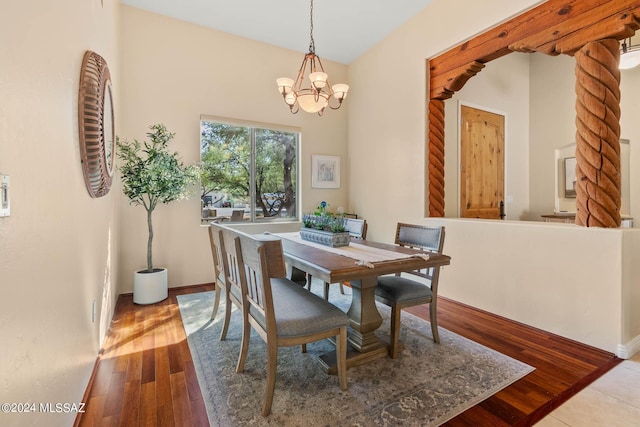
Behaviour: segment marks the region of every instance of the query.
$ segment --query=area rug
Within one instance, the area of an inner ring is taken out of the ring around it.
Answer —
[[[211,426],[255,426],[266,425],[289,426],[438,426],[531,372],[534,368],[439,327],[441,344],[433,343],[429,323],[406,312],[402,313],[401,340],[405,347],[398,359],[383,358],[348,370],[348,390],[343,392],[339,386],[337,376],[326,374],[317,361],[318,356],[331,350],[332,346],[327,340],[307,345],[307,354],[301,352],[300,347],[280,348],[275,392],[271,416],[260,416],[266,376],[266,345],[253,330],[244,374],[234,373],[241,340],[241,313],[235,309],[232,314],[226,341],[219,341],[224,309],[223,297],[216,319],[210,320],[214,291],[178,296],[180,310]],[[330,301],[346,311],[350,303],[349,288],[343,296],[332,287]],[[377,305],[385,322],[377,332],[380,338],[388,341],[390,311],[386,306]],[[324,286],[319,282],[314,288],[319,293]]]

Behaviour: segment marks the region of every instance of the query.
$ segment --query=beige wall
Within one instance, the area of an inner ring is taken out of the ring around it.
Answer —
[[[411,222],[446,226],[444,252],[452,257],[451,265],[443,270],[440,277],[440,295],[614,353],[626,359],[640,350],[640,312],[635,309],[640,291],[638,284],[640,268],[636,260],[640,249],[640,230],[588,228],[571,225],[525,221],[504,221],[428,218],[404,218]]]
[[[521,220],[526,219],[529,211],[529,184],[530,180],[528,163],[529,151],[529,54],[510,54],[490,63],[450,99],[445,102],[445,217],[458,217],[460,212],[459,193],[459,117],[460,105],[466,105],[504,115],[505,119],[505,212],[508,219]]]
[[[303,58],[303,54],[278,48],[126,6],[121,6],[121,38],[122,88],[126,100],[121,104],[122,121],[117,134],[122,138],[144,139],[149,125],[162,122],[176,135],[172,147],[179,151],[186,162],[199,162],[199,118],[204,114],[297,127],[301,129],[301,180],[302,212],[309,212],[324,199],[335,209],[339,206],[347,207],[347,193],[349,165],[347,159],[347,109],[327,111],[323,117],[302,112],[292,116],[277,90],[275,79],[281,76],[294,77]],[[199,196],[187,200],[161,206],[154,212],[154,265],[168,267],[170,287],[213,282],[210,252],[206,228],[199,225],[200,205]],[[133,271],[146,266],[146,216],[143,208],[129,205],[126,199],[120,195],[120,274],[118,278],[121,292],[132,292]],[[311,189],[310,170],[312,153],[341,156],[342,185],[340,189]],[[330,80],[337,83],[347,80],[347,66],[323,61]]]
[[[350,65],[349,76],[353,94],[349,101],[349,157],[350,161],[349,204],[369,221],[368,237],[375,240],[392,240],[398,218],[425,216],[425,162],[426,60],[472,36],[540,2],[496,0],[479,2],[467,2],[444,0],[434,0],[428,7]],[[465,14],[451,12],[464,7]],[[442,19],[453,15],[456,19]]]
[[[426,78],[425,60],[538,3],[531,1],[502,1],[464,2],[465,14],[452,19],[442,19],[463,2],[435,0],[425,10],[350,65],[349,74],[354,95],[349,106],[350,201],[369,222],[368,239],[392,242],[397,221],[409,221],[446,224],[447,234],[444,251],[453,259],[441,277],[441,292],[444,296],[614,352],[624,358],[640,350],[640,317],[632,312],[638,292],[639,268],[630,260],[638,258],[638,230],[612,230],[588,229],[570,225],[512,221],[500,222],[447,219],[424,219]],[[554,150],[575,140],[574,83],[572,69],[566,74],[545,77],[539,72],[542,65],[531,59],[531,67],[510,56],[502,59],[504,69],[495,70],[492,62],[467,84],[471,91],[458,94],[461,100],[507,113],[507,195],[514,198],[506,207],[511,219],[532,219],[554,207]],[[622,137],[630,140],[631,165],[639,164],[633,140],[638,140],[637,121],[633,119],[633,109],[625,88],[636,76],[627,79],[623,71]],[[447,214],[456,200],[457,182],[451,190],[448,180],[455,174],[457,151],[448,149],[458,141],[447,134],[445,158]],[[454,115],[452,125],[447,120],[447,133],[456,133],[457,105],[447,100],[446,117]],[[375,93],[376,102],[358,95],[379,82],[385,82]],[[631,195],[640,185],[640,171],[631,170]],[[532,102],[529,106],[505,99],[510,92]],[[489,89],[474,87],[482,78],[489,79]],[[568,58],[561,58],[554,68],[562,68]],[[631,214],[638,212],[636,200],[631,202]],[[552,95],[550,100],[541,97],[548,92]]]
[[[91,199],[85,187],[80,161],[77,110],[78,85],[82,60],[86,50],[96,51],[108,60],[116,93],[116,107],[120,104],[116,25],[119,3],[111,0],[73,0],[54,2],[41,0],[24,2],[5,2],[0,13],[0,159],[0,172],[11,176],[11,216],[0,220],[0,283],[2,290],[0,301],[0,401],[22,403],[81,402],[84,392],[111,316],[117,295],[114,286],[117,246],[116,194],[112,192],[100,199]],[[0,414],[1,425],[72,425],[75,414],[35,414]],[[97,306],[96,320],[92,322],[92,303],[95,299]]]
[[[575,58],[563,55],[552,57],[540,54],[533,54],[531,62],[531,90],[530,149],[529,164],[531,171],[531,205],[532,211],[529,219],[540,220],[540,214],[553,212],[555,204],[554,194],[555,174],[554,150],[575,142],[576,129],[575,124]],[[629,188],[624,188],[624,194],[630,196],[624,203],[622,213],[640,217],[640,195],[637,190],[640,186],[640,152],[637,147],[640,142],[640,122],[637,118],[637,103],[633,96],[640,91],[640,67],[629,70],[621,70],[621,138],[629,140]],[[640,227],[640,222],[636,219],[633,226]]]

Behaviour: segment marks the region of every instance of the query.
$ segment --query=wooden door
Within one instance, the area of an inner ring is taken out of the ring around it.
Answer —
[[[466,106],[461,106],[461,134],[460,199],[460,217],[467,218],[500,219],[500,205],[504,198],[504,116]]]

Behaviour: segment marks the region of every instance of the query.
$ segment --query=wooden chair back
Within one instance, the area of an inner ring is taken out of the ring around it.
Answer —
[[[240,306],[244,306],[244,296],[246,292],[243,288],[243,283],[240,276],[242,263],[241,259],[238,259],[235,240],[236,240],[236,231],[230,228],[212,223],[211,227],[217,227],[220,231],[220,243],[223,259],[223,264],[225,268],[225,280],[231,296],[236,295],[242,296],[239,300]],[[238,292],[231,292],[231,287],[235,287]]]
[[[396,232],[395,243],[400,246],[423,250],[423,251],[441,254],[443,250],[445,231],[444,226],[425,226],[402,223],[398,223]],[[437,290],[437,284],[440,268],[432,268],[407,272],[414,275],[425,278],[431,281],[432,292],[435,294]]]
[[[225,260],[222,253],[221,246],[221,241],[220,228],[215,224],[211,224],[209,227],[209,237],[213,261],[215,278],[216,286],[225,286],[225,271],[224,264]]]
[[[237,233],[235,243],[237,258],[243,267],[240,271],[240,278],[245,284],[246,300],[249,305],[249,321],[266,342],[272,339],[276,339],[277,334],[271,286],[271,278],[281,278],[286,276],[286,271],[281,240],[269,235],[252,236],[241,233]],[[264,325],[256,319],[256,312],[265,320]]]
[[[366,239],[367,227],[366,220],[360,219],[346,218],[345,216],[344,220],[345,228],[350,234],[353,237],[364,239]]]
[[[244,217],[244,210],[233,210],[232,213],[230,220],[230,221],[235,222],[239,222],[243,221]]]

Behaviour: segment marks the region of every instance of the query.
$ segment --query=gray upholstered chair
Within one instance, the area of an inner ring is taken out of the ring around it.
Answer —
[[[209,226],[209,233],[214,263],[214,271],[216,275],[216,289],[212,319],[216,317],[221,292],[224,291],[225,299],[225,310],[222,328],[220,338],[221,341],[226,339],[231,315],[232,303],[237,307],[243,315],[242,344],[248,346],[248,337],[250,333],[243,308],[244,303],[243,296],[242,285],[239,274],[238,263],[236,256],[235,239],[235,234],[232,230],[214,223]],[[238,371],[238,365],[235,370]]]
[[[240,222],[244,220],[244,210],[233,210],[230,219],[231,222]]]
[[[214,269],[215,287],[216,288],[211,320],[215,319],[219,305],[221,292],[227,292],[224,278],[225,274],[224,271],[222,253],[220,247],[220,238],[218,229],[211,226],[209,228],[209,237]]]
[[[344,220],[345,222],[345,228],[349,233],[352,238],[359,239],[366,239],[367,231],[368,228],[366,220],[362,219],[358,219],[356,214],[355,216],[356,218],[350,218],[345,216]],[[339,285],[341,294],[344,294],[344,285],[349,283],[340,282]],[[329,285],[325,283],[325,299],[328,299]]]
[[[390,356],[395,359],[400,351],[399,336],[401,312],[402,308],[429,303],[431,329],[434,342],[440,343],[437,324],[437,292],[440,267],[435,267],[429,269],[413,271],[406,273],[418,276],[426,280],[422,282],[397,275],[379,276],[375,296],[376,300],[391,307]],[[395,243],[401,246],[411,247],[430,252],[442,253],[445,234],[445,227],[433,227],[398,223],[396,232]]]
[[[344,218],[345,230],[349,232],[350,236],[357,239],[366,239],[367,229],[367,225],[366,220],[362,219],[354,219],[346,217]],[[324,295],[325,300],[328,300],[329,290],[330,284],[325,282]],[[344,295],[344,283],[340,282],[339,284],[340,288],[340,293]],[[309,275],[307,282],[307,286],[310,291],[311,288],[311,283],[312,279]],[[293,280],[298,283],[304,285],[304,284],[298,276],[298,280]]]
[[[366,239],[367,229],[367,225],[366,220],[362,219],[353,219],[344,217],[345,228],[347,232],[348,231],[352,237],[363,239]]]
[[[226,280],[229,275],[228,266],[228,260],[225,254],[222,240],[221,229],[217,224],[211,223],[209,227],[209,236],[213,260],[216,289],[213,309],[211,319],[215,319],[219,305],[220,297],[224,292],[225,298],[225,315],[220,340],[225,340],[227,332],[231,308],[231,296],[234,296],[233,301],[241,310],[241,294],[238,281],[232,292],[231,284]]]
[[[309,292],[285,277],[286,271],[281,241],[273,236],[264,235],[252,236],[237,232],[236,245],[238,261],[245,267],[240,269],[240,276],[246,295],[248,322],[267,344],[267,378],[262,413],[263,417],[270,414],[274,394],[276,378],[278,347],[302,345],[327,338],[335,337],[339,383],[343,390],[347,390],[346,361],[348,315],[320,297]],[[239,371],[242,371],[247,355],[248,346],[244,346],[239,362]]]

